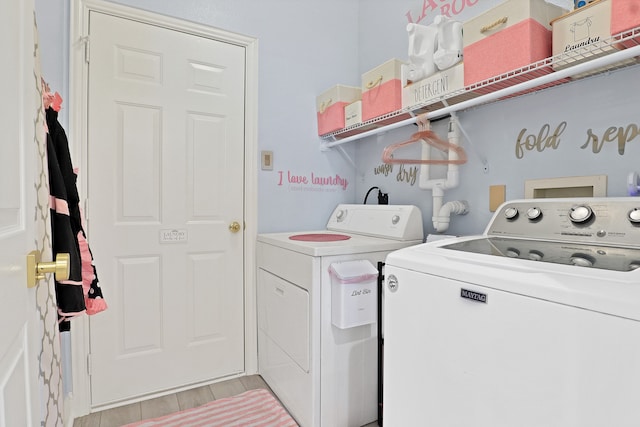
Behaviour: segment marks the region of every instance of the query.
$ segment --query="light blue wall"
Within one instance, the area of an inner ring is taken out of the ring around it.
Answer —
[[[461,13],[455,18],[464,21],[497,4],[499,0],[309,0],[185,0],[180,2],[148,0],[124,0],[120,3],[256,37],[259,41],[259,150],[274,151],[274,171],[259,172],[259,232],[309,230],[324,227],[328,216],[338,202],[360,203],[370,186],[379,186],[389,194],[390,202],[415,204],[422,208],[426,232],[431,234],[431,192],[419,189],[417,182],[398,181],[399,165],[387,176],[373,172],[381,165],[380,156],[386,145],[407,139],[416,129],[410,126],[346,145],[345,150],[357,161],[355,170],[336,149],[320,153],[315,120],[315,96],[335,84],[360,85],[360,74],[392,58],[407,60],[406,27],[408,15],[416,19],[424,8],[429,12],[423,23],[429,23],[437,13],[424,7],[429,4],[454,5]],[[602,135],[607,128],[633,126],[639,123],[640,102],[636,95],[640,89],[639,68],[635,67],[568,84],[564,86],[477,108],[460,114],[461,121],[472,142],[463,141],[470,159],[461,169],[461,186],[445,193],[445,200],[465,199],[470,203],[471,211],[467,216],[453,218],[449,234],[469,234],[482,232],[489,219],[488,196],[490,185],[505,184],[507,199],[524,197],[524,179],[603,174],[609,176],[608,195],[613,196],[625,195],[627,174],[638,167],[640,135],[629,142],[623,155],[618,154],[616,143],[606,143],[599,153],[583,147],[588,129]],[[48,81],[68,99],[67,45],[68,0],[36,0],[37,14],[44,54],[43,69]],[[545,123],[554,128],[562,122],[568,123],[558,148],[527,152],[521,160],[515,157],[515,142],[523,128],[536,135]],[[341,177],[348,181],[347,187],[279,184],[281,173],[302,176]],[[434,124],[434,128],[445,137],[446,120]],[[444,176],[444,168],[434,168],[432,177]],[[487,159],[488,169],[486,173],[481,158]]]
[[[68,99],[69,87],[69,63],[68,59],[69,55],[69,0],[35,0],[36,16],[39,38],[41,57],[40,56],[43,77],[49,84],[52,90],[60,93],[64,100]],[[69,115],[67,105],[63,103],[63,108],[59,113],[59,119],[64,128],[68,128]]]

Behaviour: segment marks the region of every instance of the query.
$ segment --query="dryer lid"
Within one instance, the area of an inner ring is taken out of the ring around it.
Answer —
[[[299,234],[293,235],[288,238],[291,240],[301,241],[316,242],[334,242],[347,240],[352,237],[347,235],[342,234],[322,233],[305,233],[303,234]]]

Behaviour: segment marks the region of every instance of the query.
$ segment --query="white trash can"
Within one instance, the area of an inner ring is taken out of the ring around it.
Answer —
[[[329,271],[331,278],[332,324],[341,329],[375,323],[377,319],[377,285],[378,271],[369,260],[358,260],[332,263],[329,267]]]

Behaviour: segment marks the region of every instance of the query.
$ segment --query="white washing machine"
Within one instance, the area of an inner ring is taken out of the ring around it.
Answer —
[[[377,267],[377,262],[383,262],[389,252],[423,242],[422,214],[417,207],[404,205],[339,205],[332,214],[325,230],[310,232],[260,234],[257,239],[258,333],[259,372],[299,424],[303,427],[358,427],[377,420],[377,324],[373,323],[344,329],[337,328],[332,322],[330,266],[334,263],[358,260],[367,260]]]
[[[384,424],[388,426],[505,427],[640,427],[640,266],[640,198],[602,198],[598,199],[537,199],[508,202],[499,208],[482,236],[458,238],[419,245],[389,254],[386,265],[385,316]]]

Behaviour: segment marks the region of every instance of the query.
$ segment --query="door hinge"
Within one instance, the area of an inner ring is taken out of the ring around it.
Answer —
[[[90,43],[89,36],[85,36],[80,40],[83,42],[84,46],[85,62],[88,63],[90,62]]]
[[[87,373],[90,377],[92,374],[92,356],[90,352],[87,356]]]

